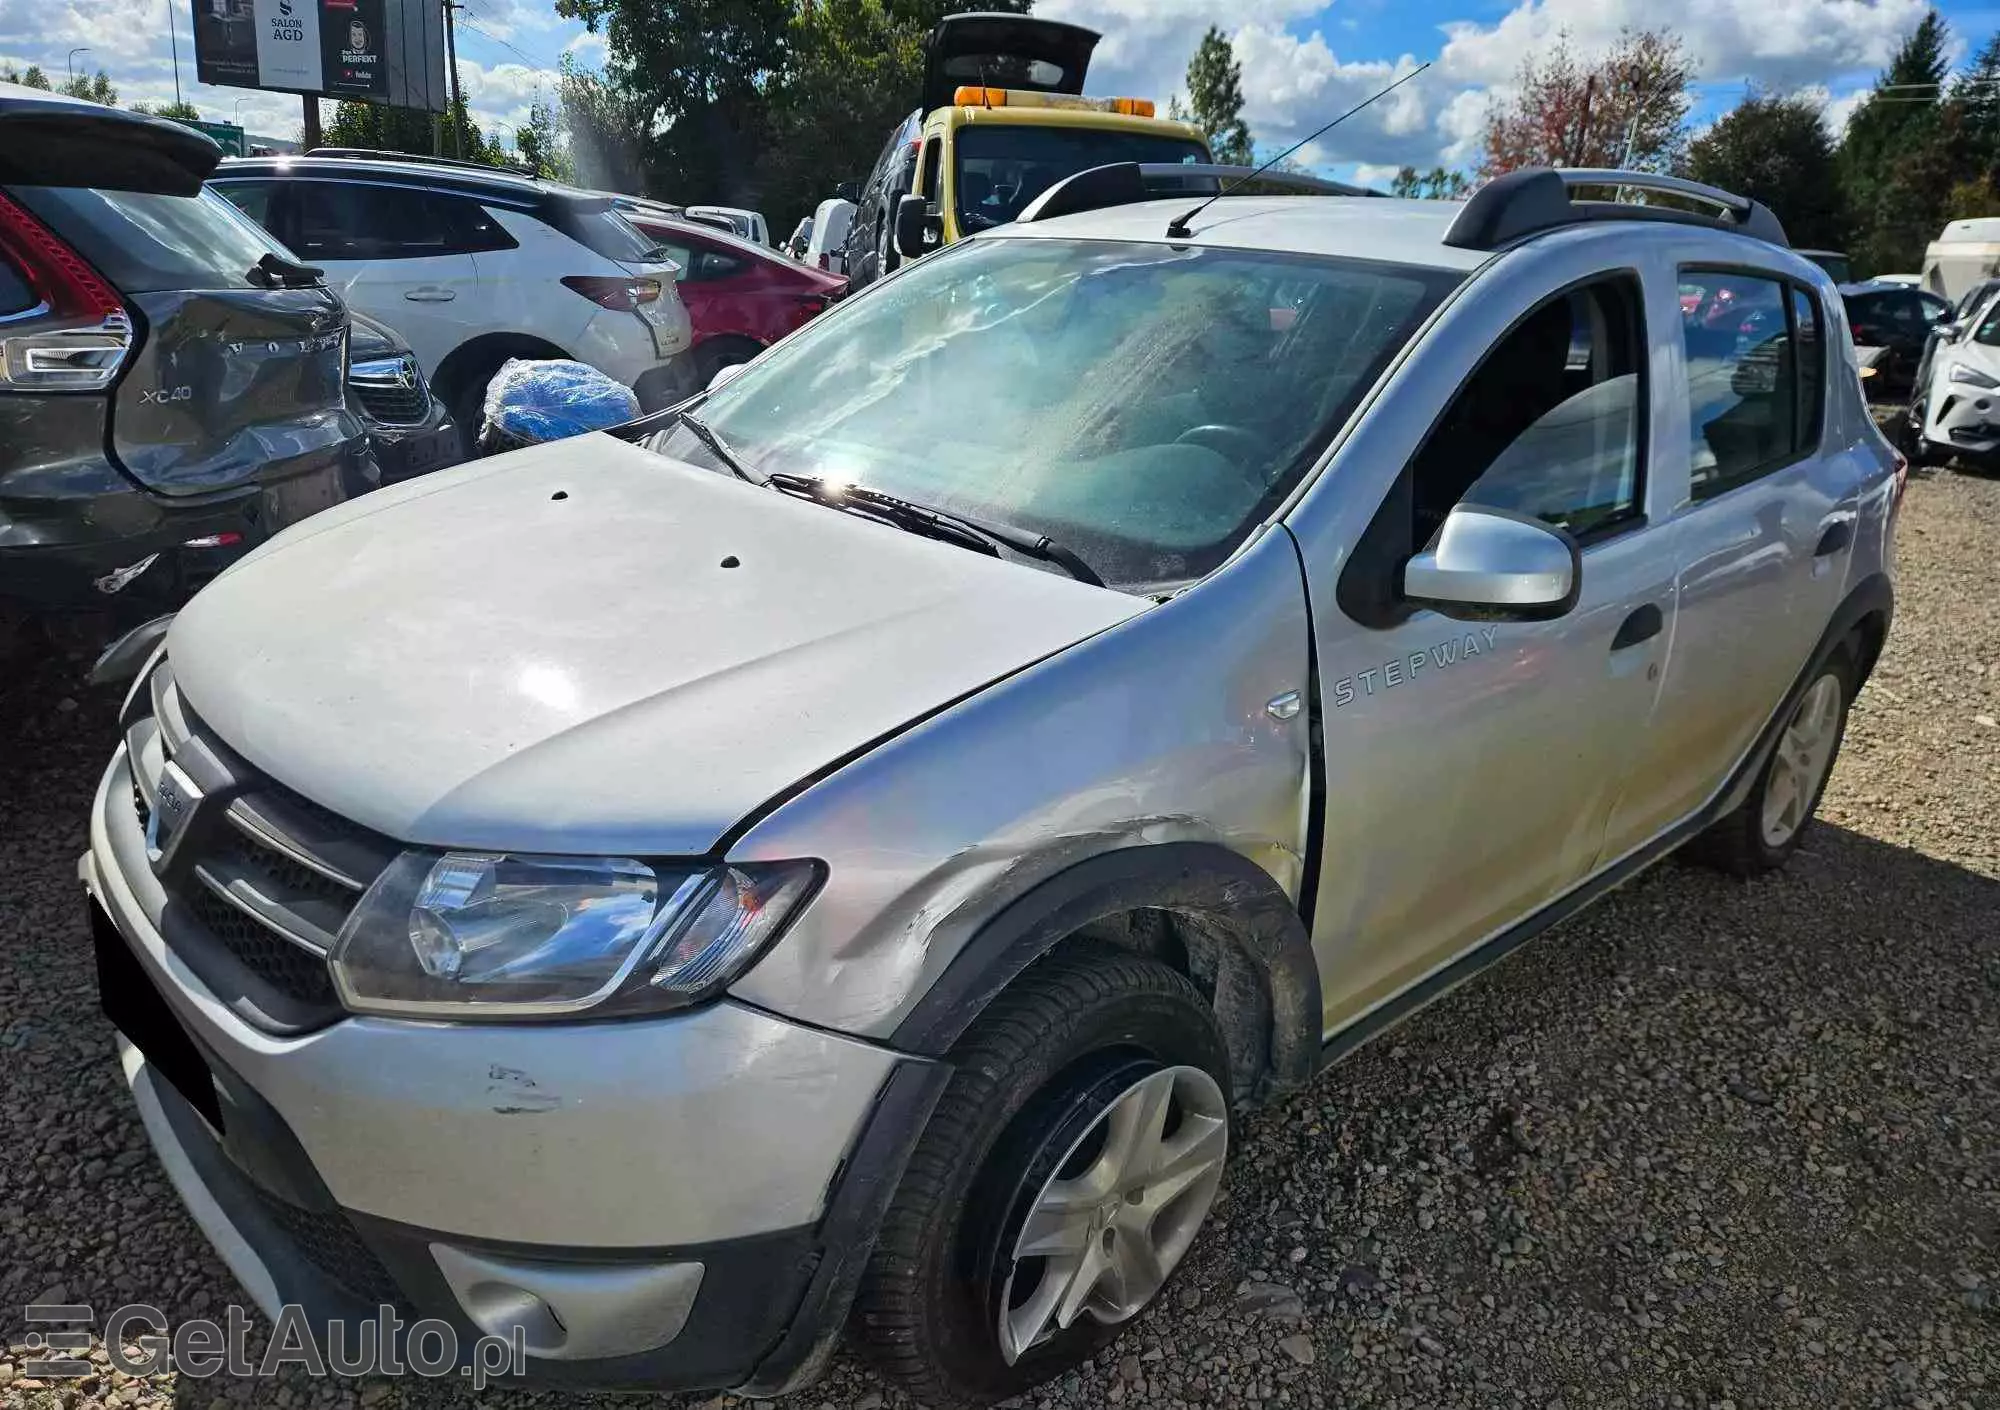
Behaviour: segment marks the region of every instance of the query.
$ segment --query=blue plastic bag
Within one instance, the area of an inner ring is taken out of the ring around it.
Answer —
[[[621,424],[641,414],[637,397],[630,388],[587,364],[561,359],[509,359],[489,382],[484,402],[480,447],[488,453],[553,441]]]

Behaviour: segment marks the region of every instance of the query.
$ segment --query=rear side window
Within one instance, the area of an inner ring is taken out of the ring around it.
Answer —
[[[567,202],[556,227],[596,254],[621,263],[651,262],[657,244],[630,223],[607,203],[600,205],[579,201]]]
[[[1695,501],[1706,499],[1789,465],[1816,446],[1823,413],[1825,349],[1820,311],[1810,292],[1779,279],[1733,271],[1682,270],[1683,286],[1699,289],[1698,298],[1682,297],[1683,339],[1687,362],[1690,407],[1691,493]],[[1914,313],[1916,300],[1906,301]]]
[[[351,182],[306,181],[294,184],[292,225],[300,256],[306,260],[382,260],[435,256],[452,252],[442,203],[419,189]]]
[[[445,223],[447,246],[454,253],[479,253],[515,249],[519,244],[483,205],[470,197],[434,196]]]
[[[247,274],[266,253],[287,254],[282,245],[220,196],[207,189],[191,197],[69,187],[25,187],[11,187],[9,193],[125,293],[258,287]]]

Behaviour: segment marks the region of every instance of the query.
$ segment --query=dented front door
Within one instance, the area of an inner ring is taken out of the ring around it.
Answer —
[[[1568,615],[1548,622],[1463,622],[1425,610],[1388,629],[1368,630],[1315,603],[1319,632],[1326,775],[1321,881],[1313,925],[1329,1029],[1339,1027],[1557,897],[1598,866],[1607,823],[1635,750],[1643,749],[1657,684],[1656,664],[1671,628],[1664,616],[1651,640],[1613,652],[1621,624],[1642,607],[1670,614],[1672,561],[1653,530],[1643,527],[1584,550],[1581,600]]]

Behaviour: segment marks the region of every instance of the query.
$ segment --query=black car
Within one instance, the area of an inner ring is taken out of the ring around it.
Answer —
[[[1899,283],[1867,282],[1840,284],[1840,291],[1855,344],[1886,349],[1876,364],[1876,385],[1870,388],[1871,394],[1906,391],[1913,385],[1919,365],[1924,356],[1932,327],[1950,316],[1953,307],[1947,300],[1926,290]]]
[[[433,397],[410,345],[386,325],[350,309],[351,329],[348,369],[348,405],[365,423],[383,484],[392,484],[459,462],[463,457],[460,433],[441,399]]]
[[[225,200],[201,187],[222,153],[210,139],[178,124],[0,83],[0,613],[17,619],[96,609],[114,624],[171,609],[228,562],[271,534],[372,484],[375,470],[363,426],[344,400],[349,317],[341,300]]]

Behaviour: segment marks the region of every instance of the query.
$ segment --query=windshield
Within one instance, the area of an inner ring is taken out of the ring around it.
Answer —
[[[1207,162],[1210,154],[1197,142],[1178,136],[1095,128],[971,123],[961,127],[956,138],[955,194],[961,227],[968,233],[1012,221],[1029,202],[1060,179],[1098,166],[1124,162],[1185,164]]]
[[[1082,557],[1110,585],[1144,592],[1209,573],[1292,489],[1382,370],[1460,276],[1450,271],[1275,253],[1133,243],[1012,238],[972,241],[921,260],[793,334],[710,395],[699,413],[737,456],[760,474],[783,470],[877,489],[936,508],[1046,534]],[[716,458],[683,426],[663,439],[665,452],[716,468]]]

